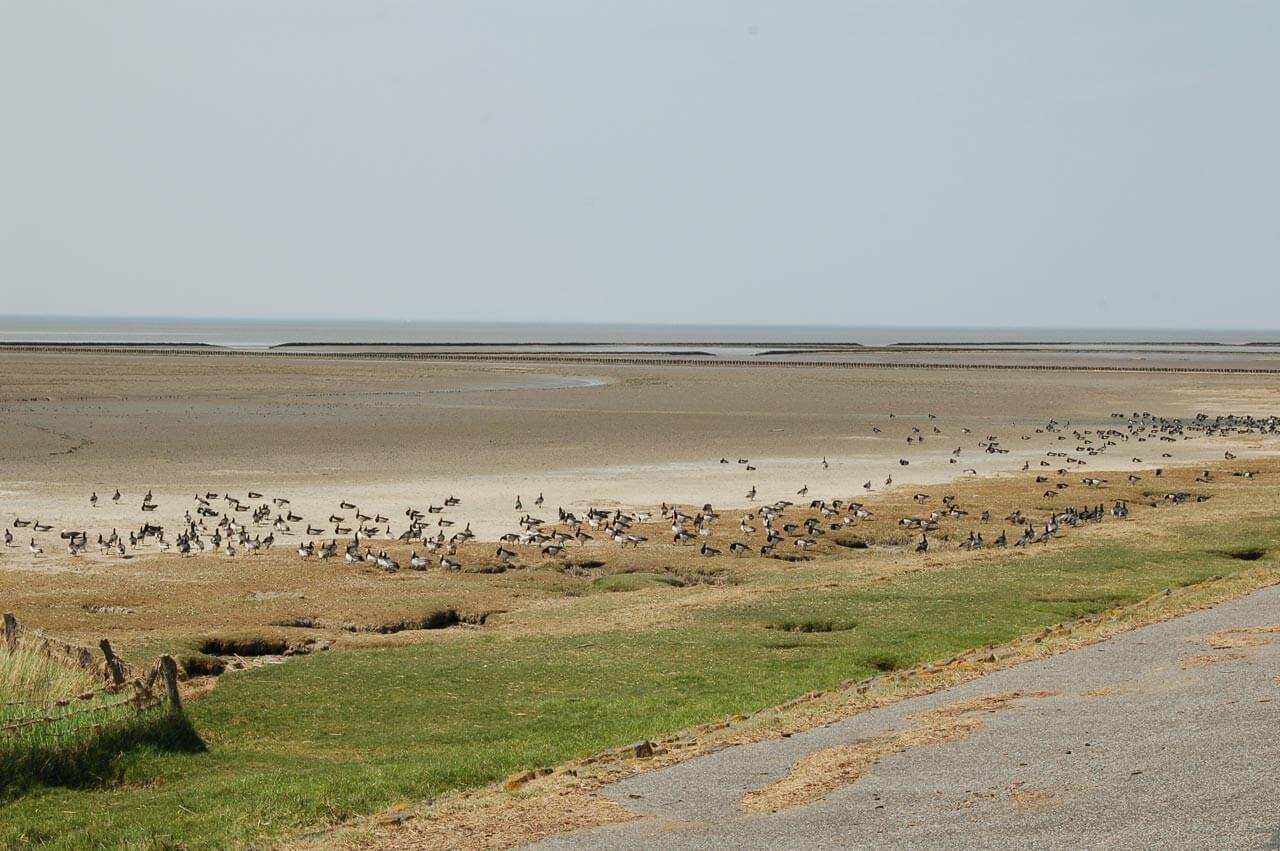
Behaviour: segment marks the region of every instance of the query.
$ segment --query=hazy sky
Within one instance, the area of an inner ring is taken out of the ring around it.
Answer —
[[[1008,326],[1275,327],[1280,324],[1280,2],[902,2],[669,2],[220,0],[216,2],[0,0],[0,313]]]

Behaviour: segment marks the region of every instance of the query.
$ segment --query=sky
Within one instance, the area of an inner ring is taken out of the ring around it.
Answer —
[[[0,314],[1012,327],[1276,328],[1280,314],[1280,2],[1125,2],[830,2],[729,0],[378,2],[374,0],[114,0],[0,0]]]

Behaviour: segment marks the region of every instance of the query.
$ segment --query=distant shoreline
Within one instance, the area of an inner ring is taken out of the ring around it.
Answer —
[[[716,341],[625,341],[292,341],[258,344],[244,343],[240,344],[187,341],[108,341],[0,340],[0,348],[34,347],[52,349],[103,348],[204,349],[234,351],[251,351],[322,348],[367,349],[377,348],[466,349],[566,348],[584,349],[616,346],[616,353],[627,353],[639,347],[646,349],[672,349],[683,355],[699,348],[741,349],[760,348],[768,350],[763,354],[783,354],[808,352],[853,350],[865,352],[921,350],[1054,350],[1065,348],[1075,352],[1094,351],[1106,352],[1114,349],[1157,350],[1165,348],[1215,348],[1219,349],[1280,347],[1280,341],[1221,342],[1217,341],[1064,341],[1060,340],[1014,341],[908,341],[879,345],[870,345],[854,342]]]
[[[944,361],[807,359],[770,360],[757,357],[719,357],[703,351],[588,352],[520,351],[461,351],[381,350],[377,347],[355,350],[334,351],[267,348],[241,349],[202,344],[128,346],[123,344],[50,344],[0,343],[0,353],[78,354],[198,357],[291,358],[409,361],[470,364],[492,363],[522,365],[754,368],[785,369],[950,370],[1060,372],[1280,375],[1280,361],[1274,366],[1165,366],[1142,363],[1117,364],[1095,363],[1009,363]],[[1020,349],[1016,353],[1068,355],[1085,353],[1118,354],[1115,350]],[[929,353],[927,348],[859,348],[856,353],[909,354]],[[1199,353],[1214,356],[1231,355],[1227,350]],[[983,351],[948,348],[932,350],[938,352]],[[795,354],[820,354],[810,348]],[[985,350],[1013,354],[1008,348]]]

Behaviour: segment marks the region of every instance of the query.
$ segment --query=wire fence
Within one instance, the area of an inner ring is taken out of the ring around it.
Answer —
[[[79,736],[88,736],[112,724],[127,721],[149,712],[182,710],[176,663],[170,656],[160,656],[151,667],[141,671],[117,656],[106,638],[99,642],[98,651],[20,627],[13,614],[3,614],[3,639],[0,643],[0,685],[7,675],[15,682],[26,680],[37,684],[30,696],[8,694],[0,706],[0,744],[37,744]]]

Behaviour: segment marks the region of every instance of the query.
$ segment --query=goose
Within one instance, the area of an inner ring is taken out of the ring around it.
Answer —
[[[117,487],[112,498],[113,502],[118,502],[122,499],[122,495],[119,489]]]
[[[927,552],[929,545],[927,533],[922,533],[922,537],[915,547],[915,552],[919,553],[923,553]]]
[[[746,497],[747,500],[753,500],[756,498],[757,490],[755,486],[752,486],[750,490],[747,492]]]
[[[16,518],[13,522],[13,526],[16,528],[22,528],[30,526],[32,521],[26,521]]]
[[[416,570],[424,570],[429,567],[430,561],[424,556],[419,556],[416,551],[412,551],[409,562],[412,568]]]
[[[807,494],[808,490],[807,484],[797,491],[797,495],[803,496]]]
[[[1002,529],[1000,536],[993,542],[995,546],[1003,548],[1007,546],[1007,536],[1006,531]]]
[[[459,505],[461,502],[460,498],[451,495],[445,499],[444,504],[450,507]]]
[[[314,554],[314,546],[312,542],[307,542],[298,546],[297,553],[301,558],[306,559]]]
[[[563,553],[563,547],[554,544],[543,547],[541,551],[543,555],[549,555],[554,557],[559,556]]]
[[[324,529],[319,527],[314,527],[308,524],[306,528],[306,534],[310,536],[317,536],[323,534]]]
[[[249,491],[246,498],[253,499],[262,499],[262,494],[254,491]]]
[[[508,562],[515,557],[516,553],[499,546],[494,555],[500,560],[504,562]]]
[[[336,539],[327,544],[322,545],[319,554],[319,558],[322,560],[326,560],[336,555],[337,548]]]
[[[521,499],[519,495],[517,495],[515,501],[514,510],[519,511],[523,510]]]
[[[872,482],[869,480],[863,484],[863,488],[868,491],[872,489]]]
[[[42,524],[37,520],[32,523],[32,531],[41,532],[47,532],[51,530],[52,526],[48,524]]]
[[[534,500],[535,507],[541,507],[544,503],[544,496],[540,491],[538,497]]]
[[[721,551],[710,546],[704,543],[700,550],[700,554],[705,557],[713,557],[721,555]]]
[[[28,548],[34,558],[43,554],[43,549],[38,545],[32,536]]]
[[[99,500],[95,490],[91,495],[89,500],[92,507],[96,508]]]
[[[729,550],[736,556],[739,557],[746,553],[750,549],[747,544],[739,542],[734,542],[730,544]]]
[[[827,458],[824,456],[822,460],[822,466],[824,470],[829,468],[829,464]]]
[[[5,546],[12,546],[13,542],[13,536],[9,529],[5,529],[4,536],[4,540]]]
[[[457,571],[462,567],[461,563],[453,561],[445,556],[441,556],[439,563],[441,568],[448,571]]]
[[[357,505],[344,500],[345,501],[340,501],[339,506],[341,509],[348,510],[355,510]]]
[[[290,523],[295,523],[300,522],[305,518],[290,511],[286,515],[286,521]]]

